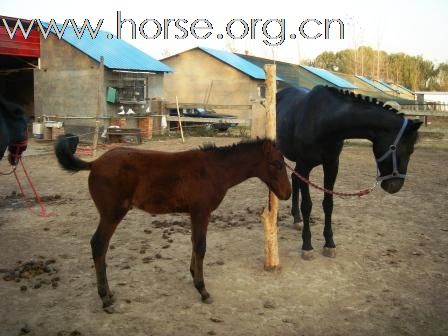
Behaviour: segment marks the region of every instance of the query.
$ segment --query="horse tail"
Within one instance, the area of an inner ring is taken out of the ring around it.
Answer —
[[[55,145],[55,153],[59,163],[63,169],[73,172],[77,172],[81,170],[91,170],[91,162],[84,161],[79,158],[75,155],[76,149],[79,142],[78,136],[71,134],[66,134],[58,137],[58,139]]]

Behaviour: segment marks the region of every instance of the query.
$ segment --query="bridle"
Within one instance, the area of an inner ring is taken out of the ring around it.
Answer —
[[[388,151],[382,155],[379,159],[376,159],[377,164],[382,162],[390,156],[392,156],[393,169],[391,174],[383,176],[380,176],[380,171],[378,166],[377,170],[377,181],[383,181],[388,180],[394,178],[401,178],[405,180],[406,174],[402,174],[398,171],[397,156],[396,152],[398,147],[398,144],[402,137],[406,128],[408,123],[408,119],[404,118],[402,126],[393,143],[389,147]]]

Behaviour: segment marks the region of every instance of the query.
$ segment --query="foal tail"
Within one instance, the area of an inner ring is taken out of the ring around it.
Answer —
[[[79,142],[78,136],[71,134],[66,134],[58,137],[58,139],[55,145],[55,153],[59,163],[63,169],[73,172],[77,172],[81,170],[90,170],[91,166],[91,163],[82,160],[75,156],[76,149]]]

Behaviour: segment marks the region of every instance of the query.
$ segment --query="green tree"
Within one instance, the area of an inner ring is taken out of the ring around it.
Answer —
[[[434,72],[435,72],[434,78],[433,79],[430,84],[431,88],[435,90],[446,91],[448,91],[448,63],[441,63]]]
[[[347,49],[336,52],[324,52],[319,55],[309,63],[317,67],[349,74],[362,75],[377,79],[389,81],[404,85],[414,90],[418,90],[441,89],[448,90],[448,63],[442,63],[436,68],[432,61],[426,60],[421,56],[413,56],[402,53],[397,53],[389,54],[381,50],[376,50],[367,46],[361,46],[355,49]]]

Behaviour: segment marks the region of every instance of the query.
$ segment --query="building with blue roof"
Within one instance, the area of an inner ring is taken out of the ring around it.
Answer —
[[[232,52],[202,47],[196,47],[163,59],[163,62],[172,68],[174,72],[166,74],[164,89],[167,109],[175,108],[176,96],[182,109],[196,108],[200,107],[222,113],[231,114],[243,119],[251,119],[254,108],[260,108],[260,100],[264,98],[265,82],[265,74],[263,68],[251,62]]]
[[[264,65],[274,63],[273,60],[234,52],[202,47],[196,47],[161,60],[172,68],[174,72],[166,75],[164,90],[168,108],[175,108],[176,95],[182,109],[198,107],[218,109],[224,113],[233,114],[243,119],[256,119],[256,110],[260,109],[260,102],[264,97],[265,80]],[[379,91],[367,84],[356,78],[348,78],[337,73],[314,67],[276,61],[277,69],[277,88],[281,89],[289,86],[298,86],[305,87],[310,89],[317,85],[325,85],[366,95],[379,96]],[[385,94],[380,96],[389,100],[389,96]],[[246,106],[244,109],[239,106]]]
[[[34,70],[35,110],[36,119],[48,115],[52,120],[63,121],[67,131],[76,132],[86,132],[96,124],[93,118],[98,115],[101,119],[102,126],[107,127],[112,118],[118,117],[119,112],[125,116],[146,116],[152,112],[160,113],[160,104],[155,104],[154,100],[160,100],[163,96],[163,80],[166,73],[172,72],[171,68],[123,40],[115,38],[112,34],[106,31],[99,31],[96,37],[92,38],[87,29],[81,37],[77,36],[72,26],[68,25],[60,39],[52,26],[52,32],[47,37],[41,33],[39,67]],[[127,127],[137,127],[137,118],[129,118]],[[44,26],[47,30],[49,24],[45,22]]]

